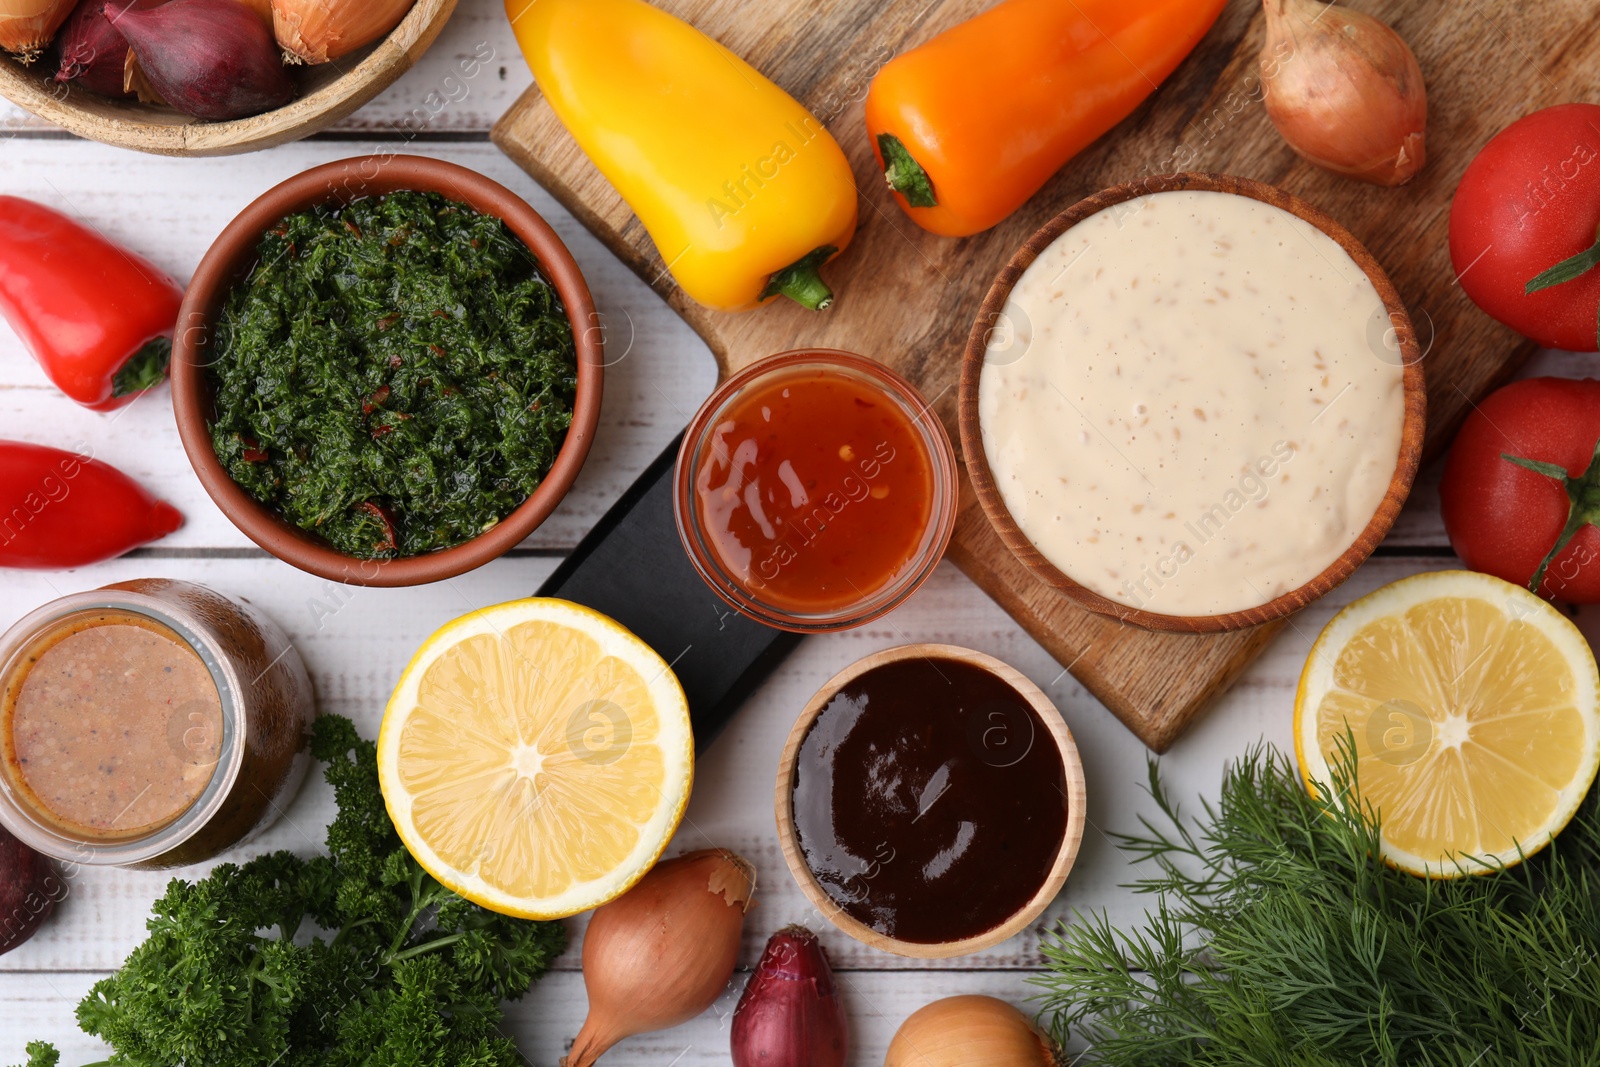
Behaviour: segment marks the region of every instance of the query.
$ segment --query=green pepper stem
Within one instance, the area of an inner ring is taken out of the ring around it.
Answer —
[[[925,170],[914,158],[899,139],[886,133],[878,135],[877,142],[884,166],[884,175],[889,188],[902,194],[911,207],[935,207],[938,202],[930,179]]]
[[[819,247],[789,266],[772,274],[758,300],[764,300],[776,295],[783,295],[811,310],[822,311],[832,306],[834,299],[832,291],[821,277],[818,268],[838,252],[838,247],[829,245]]]
[[[171,337],[156,337],[147,342],[119,368],[113,380],[113,395],[120,398],[138,393],[157,385],[165,378],[171,354]]]
[[[1584,474],[1575,478],[1570,476],[1565,468],[1558,465],[1502,453],[1502,459],[1560,483],[1568,494],[1569,508],[1567,519],[1553,546],[1541,561],[1529,581],[1529,589],[1537,594],[1552,563],[1565,550],[1575,534],[1586,525],[1600,525],[1600,441],[1597,441],[1595,451]]]

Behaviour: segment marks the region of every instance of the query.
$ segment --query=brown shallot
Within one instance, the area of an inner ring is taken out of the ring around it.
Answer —
[[[669,1028],[690,1020],[710,1007],[728,984],[736,962],[744,917],[752,903],[755,877],[752,865],[728,850],[716,849],[696,852],[659,863],[627,893],[594,911],[586,931],[581,961],[590,1010],[562,1067],[588,1067],[615,1043],[634,1034]]]
[[[0,50],[12,53],[23,64],[31,63],[48,46],[58,30],[73,10],[76,0],[0,0]]]
[[[1293,149],[1313,164],[1347,177],[1389,187],[1407,182],[1425,165],[1426,93],[1421,69],[1409,46],[1393,29],[1367,14],[1313,0],[1264,0],[1268,30],[1260,58],[1266,109],[1272,122]]]
[[[733,1017],[730,1046],[733,1067],[844,1067],[848,1050],[847,1023],[844,1008],[826,956],[815,934],[802,926],[789,926],[773,934],[739,1001]]]
[[[337,59],[386,35],[396,27],[412,7],[414,0],[270,0],[276,37],[291,62],[318,64]]]
[[[995,998],[978,995],[949,996],[925,1006],[906,1019],[891,1041],[883,1067],[1056,1067],[1058,1061],[1050,1041],[1016,1008]]]

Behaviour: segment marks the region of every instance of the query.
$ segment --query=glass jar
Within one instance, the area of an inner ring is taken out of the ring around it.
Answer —
[[[30,612],[0,637],[0,823],[30,847],[61,861],[161,869],[200,862],[254,836],[276,820],[296,792],[310,763],[308,740],[315,709],[309,675],[283,630],[256,609],[193,582],[145,578],[69,595]]]
[[[803,349],[767,357],[734,374],[705,401],[685,432],[675,469],[674,508],[679,535],[696,571],[719,596],[740,612],[770,626],[797,632],[835,631],[865,624],[898,606],[933,573],[953,533],[958,503],[957,460],[943,424],[911,382],[875,360],[837,350]]]

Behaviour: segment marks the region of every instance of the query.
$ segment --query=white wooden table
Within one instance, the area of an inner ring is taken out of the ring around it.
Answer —
[[[275,183],[317,163],[374,151],[408,151],[448,159],[486,173],[523,196],[548,218],[574,253],[611,325],[604,410],[597,440],[578,483],[555,515],[520,550],[467,576],[421,589],[375,590],[336,586],[301,573],[255,549],[211,504],[182,455],[165,388],[109,417],[81,409],[54,391],[9,330],[0,325],[0,437],[71,447],[86,444],[186,513],[185,528],[156,545],[109,563],[72,572],[0,572],[0,628],[54,596],[135,577],[180,576],[256,602],[287,628],[314,676],[322,709],[348,716],[373,737],[393,681],[420,641],[438,625],[473,608],[532,592],[595,520],[685,423],[714,383],[714,365],[703,343],[651,292],[487,140],[487,130],[531,80],[496,0],[466,0],[418,68],[331,134],[271,151],[220,159],[178,160],[138,155],[71,138],[0,101],[0,192],[32,198],[79,216],[185,280],[218,231],[248,202]],[[1013,664],[1044,688],[1061,708],[1080,746],[1088,784],[1089,831],[1066,889],[1038,926],[1071,918],[1074,909],[1106,909],[1121,925],[1137,922],[1144,904],[1120,886],[1137,873],[1103,831],[1135,828],[1135,815],[1152,807],[1143,792],[1147,754],[1141,744],[1009,618],[952,566],[946,563],[917,595],[893,614],[861,630],[808,639],[757,693],[699,765],[695,795],[669,854],[716,844],[736,849],[759,868],[758,905],[747,921],[742,969],[753,965],[769,933],[792,921],[818,929],[840,975],[851,1015],[854,1064],[878,1064],[896,1027],[910,1012],[935,997],[981,991],[1023,1004],[1033,991],[1024,978],[1039,967],[1038,927],[989,952],[947,962],[908,961],[859,946],[813,914],[783,864],[773,826],[772,793],[777,757],[792,720],[812,692],[839,668],[870,651],[916,640],[972,646]],[[52,920],[29,943],[0,959],[0,1063],[17,1062],[31,1037],[55,1041],[69,1066],[103,1058],[104,1047],[77,1031],[72,1008],[93,982],[115,968],[144,935],[143,921],[169,876],[104,869],[77,874]],[[1436,467],[1425,473],[1389,542],[1347,585],[1300,615],[1242,680],[1163,760],[1177,797],[1216,794],[1224,762],[1258,739],[1288,745],[1293,689],[1310,642],[1332,613],[1354,597],[1411,572],[1457,565],[1438,521]],[[508,1015],[510,1029],[531,1063],[553,1067],[586,1013],[579,961],[583,921],[578,919],[568,954]],[[712,1011],[679,1029],[625,1041],[604,1061],[617,1066],[727,1063],[727,1021],[745,979],[741,972]],[[228,860],[279,848],[317,852],[332,808],[331,793],[315,774],[281,822]],[[1529,373],[1591,374],[1596,357],[1545,354]],[[1579,618],[1592,640],[1600,639],[1600,612]],[[461,62],[488,57],[477,77],[463,80]]]

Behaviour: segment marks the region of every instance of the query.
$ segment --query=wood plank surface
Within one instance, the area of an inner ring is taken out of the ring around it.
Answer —
[[[190,523],[174,537],[117,562],[65,573],[0,572],[0,627],[57,594],[131,577],[166,575],[200,581],[261,603],[289,629],[312,669],[323,709],[353,715],[370,736],[397,672],[431,626],[470,609],[529,592],[688,418],[717,373],[706,344],[575,219],[488,143],[488,127],[530,83],[497,0],[464,0],[437,44],[404,79],[329,134],[270,152],[221,160],[155,160],[76,140],[0,102],[0,192],[32,197],[78,214],[185,279],[213,237],[242,205],[280,179],[324,161],[383,149],[435,155],[486,172],[535,204],[571,246],[615,332],[633,339],[622,361],[610,368],[600,433],[583,475],[560,511],[514,556],[447,584],[410,591],[353,590],[323,584],[262,555],[216,512],[182,457],[164,390],[117,418],[89,413],[56,395],[8,329],[0,325],[0,436],[65,446],[84,440],[184,511]],[[944,566],[907,604],[864,630],[808,640],[750,702],[699,765],[694,800],[674,851],[716,842],[748,851],[761,869],[760,903],[747,922],[740,967],[752,967],[767,936],[787,921],[811,921],[835,957],[856,1037],[851,1065],[876,1067],[894,1029],[909,1012],[936,997],[981,991],[1029,1008],[1027,976],[1041,966],[1036,932],[973,957],[925,967],[856,946],[812,917],[776,854],[770,801],[779,745],[805,699],[838,669],[867,653],[917,639],[975,646],[1018,667],[1058,702],[1083,754],[1092,824],[1077,865],[1047,919],[1070,918],[1075,909],[1105,909],[1115,923],[1135,923],[1149,902],[1120,887],[1135,871],[1102,833],[1131,829],[1151,805],[1142,794],[1147,752],[1054,657],[953,566]],[[71,1015],[78,998],[137,943],[164,876],[104,869],[77,878],[60,913],[30,943],[0,958],[0,1063],[20,1062],[28,1039],[56,1040],[69,1066],[103,1058],[104,1047],[79,1032]],[[1293,622],[1162,760],[1175,794],[1189,804],[1216,795],[1223,764],[1258,739],[1287,743],[1294,688],[1308,644],[1334,610],[1393,577],[1455,564],[1437,518],[1436,463],[1424,476],[1378,560]],[[586,1005],[577,966],[583,923],[575,921],[574,946],[548,978],[508,1011],[508,1027],[531,1063],[553,1067],[580,1024]],[[727,1012],[746,978],[740,972],[713,1010],[680,1028],[626,1041],[606,1056],[607,1067],[727,1064]],[[289,819],[227,859],[278,847],[312,853],[333,808],[327,790],[312,782],[289,808]],[[1506,93],[1533,101],[1539,69],[1519,60],[1491,72]],[[1595,356],[1545,354],[1523,373],[1593,375]],[[484,49],[498,57],[477,80],[454,81],[457,64]],[[1592,642],[1600,641],[1600,613],[1590,609],[1577,618]],[[1445,11],[1493,32],[1477,15],[1436,1],[1424,9]],[[1514,22],[1503,27],[1514,47],[1534,46]],[[1180,144],[1180,128],[1160,144]]]
[[[777,0],[757,5],[734,0],[666,0],[661,4],[741,55],[812,109],[849,155],[861,194],[860,226],[851,249],[825,271],[840,299],[821,316],[784,301],[746,314],[722,314],[699,306],[678,289],[638,219],[585,157],[534,86],[495,127],[493,138],[706,338],[723,374],[774,352],[807,345],[849,349],[883,360],[916,381],[953,433],[957,369],[976,310],[997,270],[1035,228],[1088,193],[1124,181],[1175,170],[1216,171],[1269,181],[1301,196],[1343,222],[1385,265],[1417,323],[1430,379],[1430,453],[1436,453],[1472,403],[1531,354],[1533,347],[1477,311],[1455,284],[1446,242],[1449,196],[1474,151],[1499,129],[1531,108],[1584,96],[1600,68],[1600,39],[1588,24],[1597,15],[1584,0],[1474,0],[1470,15],[1450,5],[1364,0],[1360,7],[1393,24],[1415,49],[1430,88],[1429,166],[1407,187],[1387,191],[1333,177],[1295,157],[1265,118],[1257,60],[1265,19],[1256,0],[1233,0],[1193,56],[1131,117],[1062,170],[1030,203],[992,231],[959,241],[926,234],[904,216],[883,189],[862,121],[862,100],[873,73],[893,56],[988,5],[986,0]],[[1041,583],[1009,553],[967,493],[950,556],[1151,747],[1162,752],[1271,640],[1277,626],[1214,636],[1153,634],[1084,611]],[[1390,356],[1375,335],[1374,358]]]

